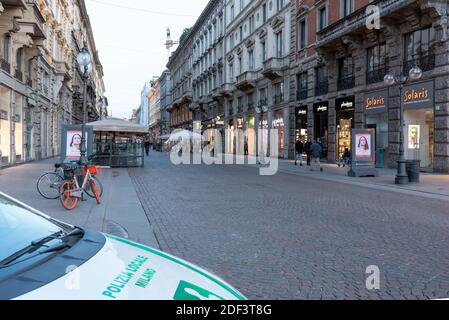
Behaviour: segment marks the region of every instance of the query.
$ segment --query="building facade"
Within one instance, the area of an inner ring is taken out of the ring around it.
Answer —
[[[210,1],[191,30],[189,36],[193,39],[192,56],[192,79],[193,101],[192,105],[193,115],[193,120],[202,123],[202,128],[195,128],[203,132],[208,129],[217,129],[224,135],[225,97],[223,89],[225,71],[224,60],[225,45],[224,41],[225,19],[225,1],[221,0]],[[209,142],[213,142],[216,137],[212,132],[209,135]]]
[[[225,54],[226,76],[225,91],[227,96],[225,121],[227,132],[226,153],[241,153],[246,152],[250,155],[255,155],[258,150],[258,129],[278,129],[278,155],[282,158],[288,158],[289,134],[289,92],[290,20],[290,1],[285,0],[269,1],[264,0],[258,1],[239,0],[227,2],[226,11],[226,47]],[[269,145],[267,131],[264,137],[259,137],[266,149]],[[234,132],[239,129],[246,132],[246,136],[237,139]],[[247,150],[237,150],[243,146],[247,146]]]
[[[172,88],[171,92],[172,98],[172,103],[167,109],[170,115],[169,126],[171,132],[177,129],[193,130],[193,110],[194,106],[192,104],[193,99],[192,94],[192,85],[191,81],[192,73],[192,56],[193,44],[190,29],[186,29],[180,39],[178,48],[171,56],[167,65],[168,70],[170,71],[172,82]]]
[[[143,125],[149,125],[149,112],[148,95],[151,89],[151,85],[150,81],[147,81],[142,89],[141,94],[141,102],[139,108],[136,110],[140,113],[136,116],[137,121],[138,119],[138,124]]]
[[[89,120],[95,120],[107,114],[107,101],[104,96],[103,72],[97,53],[87,12],[83,1],[40,0],[0,1],[0,152],[1,166],[56,156],[60,151],[60,141],[62,124],[80,123],[82,118],[82,93],[83,87],[80,72],[76,62],[76,57],[85,41],[92,56],[94,68],[89,80],[88,99]]]
[[[158,78],[151,81],[151,88],[148,94],[149,116],[149,126],[150,138],[153,145],[155,147],[160,143],[160,139],[162,131],[161,103],[160,84],[159,78]]]
[[[406,159],[420,160],[422,168],[430,171],[449,172],[449,97],[448,82],[448,2],[443,0],[293,0],[227,1],[221,14],[222,2],[211,0],[193,28],[184,37],[179,48],[172,56],[168,66],[173,75],[173,97],[171,126],[192,129],[192,120],[202,120],[206,127],[212,127],[214,122],[222,124],[228,138],[224,146],[227,153],[244,152],[238,146],[246,145],[248,154],[257,154],[258,140],[268,146],[268,136],[257,138],[257,128],[278,129],[278,153],[280,157],[293,159],[295,142],[315,139],[323,144],[325,157],[331,164],[341,157],[346,148],[351,148],[351,129],[371,128],[375,131],[376,163],[378,167],[396,167],[399,154],[400,134],[403,129]],[[398,85],[386,85],[383,80],[386,74],[407,76],[415,65],[424,72],[418,82],[408,77],[401,98]],[[214,35],[214,21],[219,21],[221,16],[224,22],[223,39],[218,26],[218,37]],[[237,142],[235,133],[239,129],[246,131],[246,135]],[[404,127],[400,126],[400,101],[403,107]],[[223,63],[223,82],[219,80],[218,70]],[[223,56],[219,56],[222,44]],[[180,118],[183,109],[186,116]],[[223,123],[221,109],[224,113]]]
[[[169,125],[170,115],[167,110],[171,104],[171,76],[170,72],[166,69],[161,75],[159,79],[160,81],[160,87],[161,121],[161,135],[166,136],[170,133],[169,129]]]
[[[341,156],[345,149],[351,146],[350,128],[373,128],[376,134],[376,157],[378,166],[394,167],[399,156],[400,126],[400,100],[402,100],[404,121],[403,131],[406,160],[420,160],[422,168],[442,172],[449,172],[449,122],[448,65],[447,56],[449,47],[448,38],[448,1],[370,1],[366,0],[346,1],[320,1],[304,0],[292,2],[292,18],[295,22],[291,30],[291,49],[290,104],[291,140],[312,138],[321,140],[325,146],[326,156],[331,163]],[[424,72],[420,81],[408,81],[404,87],[404,96],[400,97],[398,85],[388,86],[383,82],[386,74],[407,76],[415,64]],[[367,5],[375,5],[375,9],[381,16],[376,22]],[[294,146],[290,145],[290,157],[294,152]]]

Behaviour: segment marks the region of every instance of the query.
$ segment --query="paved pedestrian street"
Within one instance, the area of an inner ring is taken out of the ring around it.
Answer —
[[[51,169],[52,159],[0,171],[0,190],[9,194],[59,219],[88,228],[114,233],[113,223],[125,231],[120,235],[162,250],[190,261],[218,275],[252,299],[429,299],[449,297],[449,217],[447,197],[433,198],[415,193],[394,192],[375,185],[371,187],[341,182],[336,178],[324,179],[324,174],[297,174],[284,170],[273,176],[260,176],[258,168],[253,166],[173,166],[167,154],[151,153],[144,168],[104,170],[102,178],[105,184],[104,202],[98,209],[94,201],[83,202],[75,211],[65,211],[59,202],[40,199],[35,189],[35,182],[41,171]],[[367,280],[372,274],[373,266],[380,270],[380,290],[367,290]]]
[[[152,154],[145,168],[128,170],[153,228],[161,249],[199,264],[228,280],[250,298],[299,299],[422,299],[449,297],[449,252],[446,247],[449,240],[449,220],[448,203],[444,201],[361,187],[283,173],[270,177],[259,176],[257,168],[245,166],[172,166],[166,155]],[[366,273],[369,266],[377,266],[380,271],[380,290],[367,291],[366,280],[371,275]]]

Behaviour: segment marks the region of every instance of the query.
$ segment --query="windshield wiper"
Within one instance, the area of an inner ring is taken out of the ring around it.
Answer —
[[[71,237],[79,236],[84,234],[83,230],[79,228],[75,228],[75,229],[68,233],[67,234],[62,230],[48,236],[32,241],[30,245],[18,251],[1,261],[0,262],[0,269],[4,268],[24,255],[32,253],[36,251],[44,245],[49,242],[55,240],[61,240],[63,243],[56,246],[50,247],[39,252],[38,255],[43,254],[59,251],[68,247],[70,247],[67,243]]]

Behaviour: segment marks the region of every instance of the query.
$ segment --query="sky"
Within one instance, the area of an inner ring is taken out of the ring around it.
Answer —
[[[195,22],[207,4],[208,0],[129,0],[125,1],[113,0],[85,0],[93,31],[98,52],[105,74],[104,79],[110,111],[113,117],[128,118],[132,115],[132,110],[137,109],[140,104],[140,94],[145,82],[162,74],[168,61],[168,54],[164,44],[166,40],[166,30],[168,26],[171,30],[171,36],[172,40],[178,40],[184,28],[192,27]]]

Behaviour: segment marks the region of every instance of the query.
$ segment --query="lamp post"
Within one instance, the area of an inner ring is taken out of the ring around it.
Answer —
[[[261,130],[258,132],[263,134],[262,135],[264,135],[263,129],[263,122],[264,114],[268,112],[268,106],[264,105],[264,106],[254,108],[256,109],[256,113],[260,115],[260,128]],[[262,136],[260,139],[261,144],[259,152],[260,156],[259,164],[261,165],[265,165],[265,157],[264,146],[263,139],[264,141],[264,136]]]
[[[88,161],[87,157],[86,134],[87,112],[87,84],[89,75],[92,71],[91,58],[88,51],[86,42],[77,57],[77,61],[79,65],[84,85],[83,96],[83,114],[82,129],[81,150],[80,148],[81,154],[80,161],[84,166]]]
[[[399,86],[400,100],[399,98],[400,124],[399,122],[400,130],[400,136],[398,168],[395,184],[402,185],[409,183],[408,176],[406,170],[405,150],[404,143],[404,132],[403,109],[403,104],[402,102],[404,85],[410,80],[419,80],[422,76],[423,72],[416,64],[409,72],[407,76],[404,73],[403,67],[401,66],[400,76],[397,77],[391,74],[387,74],[384,78],[384,83],[389,86],[396,84],[400,85]]]

